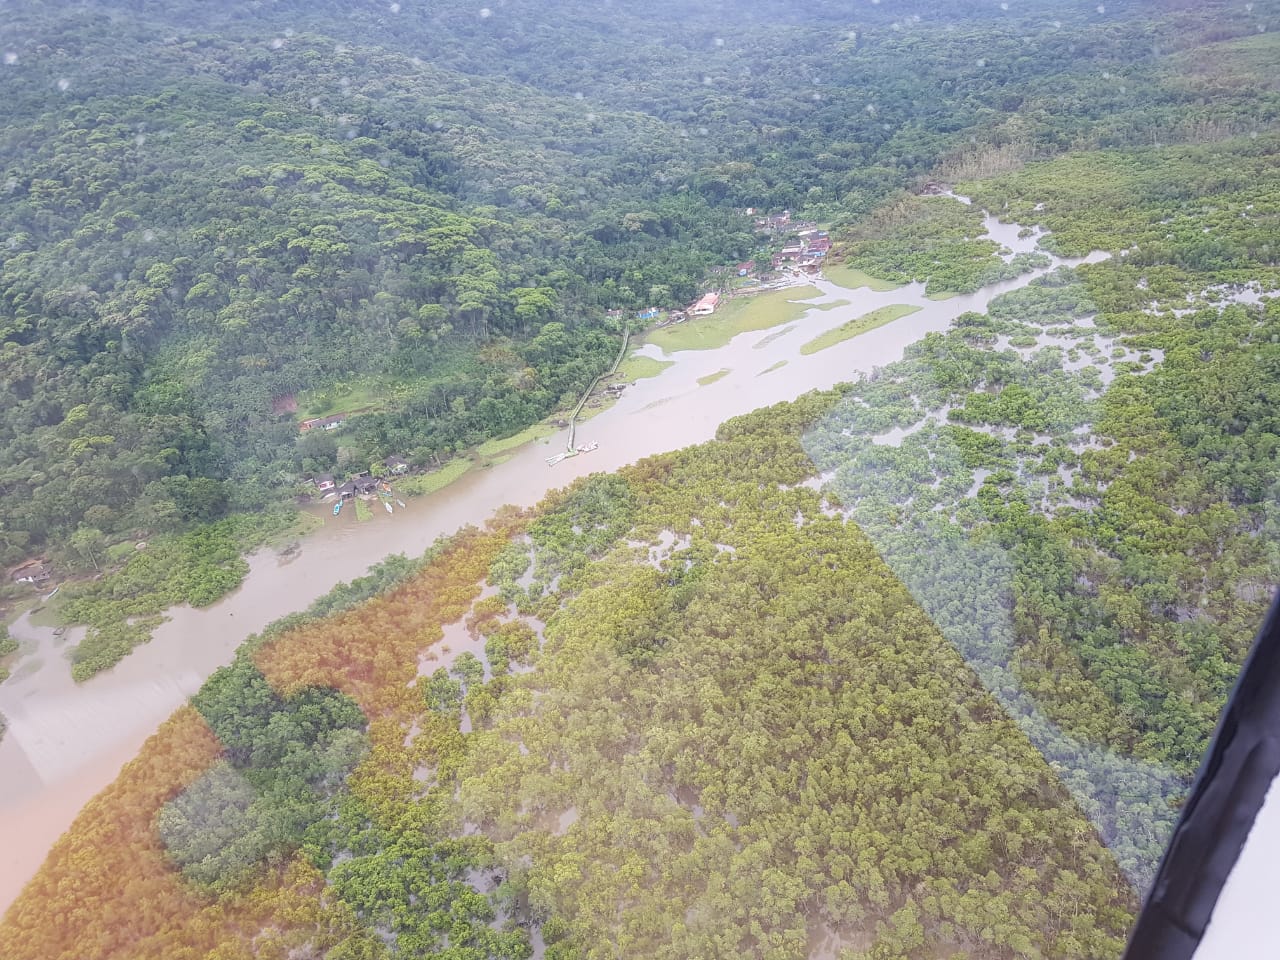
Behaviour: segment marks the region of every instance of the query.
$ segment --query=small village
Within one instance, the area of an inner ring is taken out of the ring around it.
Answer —
[[[793,219],[790,210],[760,216],[752,207],[740,212],[752,218],[756,233],[773,253],[764,258],[711,268],[707,291],[682,309],[665,310],[655,305],[634,313],[635,319],[655,329],[713,316],[725,301],[804,285],[819,273],[833,245],[828,232],[812,221]],[[324,502],[333,502],[333,516],[340,516],[345,503],[355,500],[371,503],[381,500],[387,513],[394,513],[393,503],[404,509],[404,502],[395,496],[390,478],[405,476],[412,468],[402,457],[392,456],[382,461],[380,472],[364,471],[340,483],[330,474],[321,474],[308,480]],[[628,336],[624,336],[624,344],[612,369],[591,384],[568,419],[555,419],[554,426],[571,429],[566,450],[545,459],[549,466],[598,449],[598,443],[576,444],[573,429],[584,405],[597,406],[620,396],[628,384],[608,382],[597,396],[599,384],[614,373],[625,355]],[[298,425],[300,432],[315,430],[330,431],[340,428],[357,410],[301,420]],[[625,315],[622,310],[609,310],[607,316],[618,321]],[[306,494],[306,503],[314,499]]]
[[[778,249],[767,259],[749,260],[733,265],[712,268],[710,282],[712,289],[684,308],[665,312],[656,306],[635,313],[636,319],[659,327],[713,315],[725,300],[804,285],[820,271],[833,246],[829,233],[814,222],[792,219],[789,209],[777,214],[758,216],[753,208],[747,208],[743,213],[753,218],[756,233],[765,239],[767,246]]]

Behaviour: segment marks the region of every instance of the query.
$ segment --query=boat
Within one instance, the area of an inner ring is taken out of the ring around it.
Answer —
[[[388,502],[384,502],[384,506],[386,510],[389,514],[393,513],[393,509],[392,505]]]
[[[402,509],[406,509],[406,504],[401,499],[396,499],[396,504]]]
[[[339,499],[337,503],[334,506],[333,513],[334,517],[339,515],[343,505],[344,501]]]

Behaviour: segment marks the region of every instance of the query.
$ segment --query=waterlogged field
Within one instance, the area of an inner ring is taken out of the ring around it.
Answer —
[[[722,346],[741,333],[769,328],[798,319],[809,307],[800,302],[819,296],[817,288],[810,286],[802,286],[750,296],[734,298],[725,303],[710,317],[692,318],[685,322],[653,331],[647,337],[648,341],[662,348],[667,354],[688,350],[707,350]]]

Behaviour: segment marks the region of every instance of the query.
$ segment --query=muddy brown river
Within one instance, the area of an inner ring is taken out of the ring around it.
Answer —
[[[653,344],[642,347],[642,354],[677,361],[658,376],[636,382],[613,406],[577,428],[578,444],[600,443],[598,449],[548,468],[544,458],[563,449],[565,434],[523,447],[503,464],[472,472],[438,493],[408,502],[408,508],[361,523],[350,509],[335,519],[325,508],[323,528],[303,541],[301,552],[287,560],[265,550],[250,558],[251,571],[240,589],[209,608],[173,608],[151,642],[135,651],[116,667],[78,686],[71,680],[64,652],[77,639],[74,630],[60,638],[22,617],[11,628],[12,635],[34,649],[0,688],[0,708],[10,726],[0,745],[0,909],[7,908],[79,809],[107,784],[161,722],[190,696],[213,670],[230,661],[239,643],[272,621],[305,607],[340,581],[350,581],[389,553],[419,554],[437,537],[483,521],[504,503],[530,507],[551,490],[589,473],[612,470],[650,455],[706,441],[726,419],[844,381],[901,358],[905,347],[969,311],[983,311],[994,297],[1022,286],[1056,266],[1105,259],[1104,253],[1077,260],[1053,259],[1053,266],[943,302],[926,299],[922,283],[891,291],[851,290],[818,279],[814,307],[848,301],[847,305],[809,311],[793,324],[739,335],[722,348],[665,355]],[[918,312],[807,357],[799,348],[821,333],[891,303],[914,305]],[[1013,252],[1034,250],[1041,233],[1019,237],[1020,227],[987,219],[988,234]],[[705,386],[697,381],[723,369],[730,373]]]

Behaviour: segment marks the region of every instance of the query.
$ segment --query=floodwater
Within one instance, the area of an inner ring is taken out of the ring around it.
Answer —
[[[672,354],[675,365],[628,388],[616,404],[578,427],[577,442],[601,444],[597,450],[548,467],[544,458],[565,448],[566,433],[520,449],[504,464],[473,471],[435,495],[409,501],[407,509],[359,523],[350,509],[335,519],[327,508],[316,508],[325,526],[305,540],[299,554],[286,560],[267,550],[250,557],[251,570],[242,588],[207,609],[173,608],[153,639],[114,668],[78,686],[71,681],[62,642],[23,618],[11,631],[26,647],[38,646],[38,654],[0,687],[0,708],[10,726],[0,745],[0,910],[9,905],[79,809],[108,784],[159,724],[191,695],[214,669],[229,662],[239,643],[283,615],[303,609],[337,583],[362,575],[369,566],[392,553],[421,554],[436,538],[468,524],[480,525],[501,505],[533,506],[550,490],[593,472],[613,470],[642,458],[712,439],[719,425],[731,417],[845,381],[902,358],[904,348],[930,332],[943,331],[964,311],[983,311],[994,297],[1022,286],[1056,266],[1105,259],[1105,253],[1074,260],[1053,259],[1053,265],[948,301],[929,301],[920,282],[892,291],[850,290],[825,280],[814,281],[821,293],[808,304],[846,304],[811,312],[782,330],[745,332],[720,349]],[[801,355],[799,347],[824,332],[890,303],[919,306],[919,311],[813,355]],[[1032,250],[1039,235],[1018,238],[1019,228],[987,218],[993,237],[1013,251]],[[707,386],[697,381],[725,368],[730,372]],[[788,364],[768,378],[757,376],[781,361]],[[666,356],[653,344],[641,348],[645,356]]]

